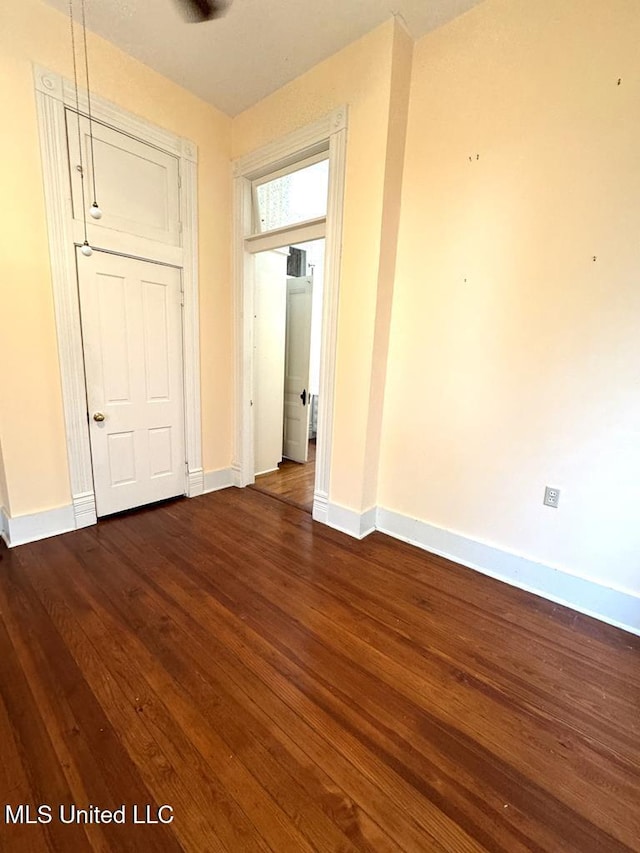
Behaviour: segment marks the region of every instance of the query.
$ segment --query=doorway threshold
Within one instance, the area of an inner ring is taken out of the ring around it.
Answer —
[[[316,446],[315,440],[310,440],[309,445],[308,463],[299,463],[284,459],[279,465],[278,470],[257,476],[254,483],[249,487],[310,513],[312,513],[315,483],[315,468]]]

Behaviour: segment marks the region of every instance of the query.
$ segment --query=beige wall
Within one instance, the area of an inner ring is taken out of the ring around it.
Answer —
[[[396,35],[397,24],[390,20],[233,120],[233,156],[238,157],[315,120],[345,102],[349,107],[341,287],[339,306],[335,422],[330,494],[331,501],[355,509],[364,509],[365,453],[368,424],[383,219],[383,204],[387,166],[388,130],[394,50],[400,40]]]
[[[381,231],[381,238],[375,323],[373,346],[368,420],[366,435],[362,509],[367,509],[376,505],[377,495],[380,446],[388,353],[388,349],[396,265],[399,223],[401,210],[401,197],[413,50],[413,41],[403,27],[395,26],[390,87],[390,103],[388,123]]]
[[[13,516],[69,504],[70,498],[57,351],[31,61],[72,78],[68,19],[38,0],[6,0],[0,14],[0,98],[6,123],[0,136],[0,241],[2,325],[0,336],[2,435],[6,479]],[[230,119],[101,39],[89,34],[92,87],[97,93],[156,124],[195,141],[199,150],[200,286],[204,470],[230,466],[232,442],[232,309],[230,279]]]
[[[488,0],[467,15],[422,39],[415,47],[386,397],[378,501],[379,505],[612,586],[640,591],[640,523],[640,238],[640,111],[640,15],[637,0]],[[545,483],[562,488],[558,510],[541,506]]]

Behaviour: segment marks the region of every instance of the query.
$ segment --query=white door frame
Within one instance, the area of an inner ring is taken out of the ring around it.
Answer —
[[[338,304],[345,176],[347,121],[347,109],[344,105],[317,121],[235,161],[234,166],[234,263],[236,354],[235,359],[236,417],[232,471],[234,485],[243,487],[254,482],[254,430],[252,406],[253,388],[253,330],[254,300],[253,257],[248,248],[248,238],[252,232],[252,180],[286,167],[324,148],[329,153],[329,180],[325,238],[325,274],[323,296],[316,472],[313,511],[313,519],[327,523],[327,516],[332,450]],[[310,238],[299,234],[294,243]],[[294,233],[296,228],[282,230]]]
[[[88,425],[84,365],[78,294],[71,200],[67,168],[68,161],[65,122],[65,108],[75,109],[75,90],[70,80],[34,64],[34,82],[41,150],[52,279],[72,499],[76,529],[97,522]],[[127,133],[179,158],[182,248],[166,247],[148,241],[142,259],[181,267],[184,293],[183,332],[184,362],[185,434],[188,497],[203,493],[204,479],[202,466],[199,338],[197,184],[197,149],[194,143],[158,127],[93,94],[91,104],[93,117],[121,132]],[[85,116],[88,111],[87,94],[81,90],[79,97],[80,110]]]

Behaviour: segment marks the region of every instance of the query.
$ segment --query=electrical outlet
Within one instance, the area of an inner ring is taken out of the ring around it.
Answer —
[[[559,503],[560,494],[560,490],[556,488],[547,486],[545,487],[544,502],[543,500],[544,505],[555,508],[557,508]]]

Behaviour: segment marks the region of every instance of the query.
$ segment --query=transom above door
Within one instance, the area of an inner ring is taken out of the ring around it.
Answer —
[[[181,264],[182,227],[180,208],[180,179],[179,160],[176,156],[134,137],[94,120],[92,124],[93,145],[90,138],[88,118],[66,108],[65,117],[68,150],[74,239],[76,243],[83,243],[85,220],[91,246],[143,257],[152,257],[177,265]],[[95,220],[88,215],[93,195],[94,179],[97,199],[102,213],[101,219]]]

